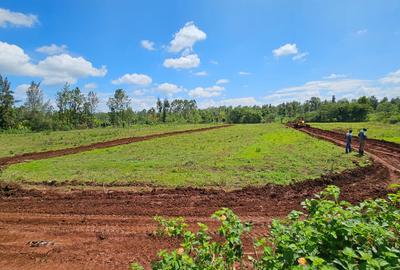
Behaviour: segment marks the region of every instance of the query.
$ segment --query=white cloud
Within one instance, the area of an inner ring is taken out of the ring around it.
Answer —
[[[144,89],[136,89],[138,90],[134,90],[133,93],[134,96],[143,96],[146,92],[146,90]]]
[[[400,83],[400,68],[399,70],[392,72],[387,75],[380,80],[382,83],[389,84],[395,84]]]
[[[170,42],[169,51],[174,52],[179,52],[185,49],[193,50],[192,49],[193,47],[196,42],[201,41],[206,39],[207,35],[201,30],[192,22],[187,22],[184,27],[179,30],[174,36],[174,39]]]
[[[363,80],[351,79],[343,79],[341,80],[333,80],[335,81],[330,80],[310,81],[300,86],[289,87],[278,90],[277,93],[281,93],[298,92],[314,90],[313,91],[327,90],[338,93],[342,92],[346,92],[352,89],[357,89],[362,87],[366,85],[367,81]]]
[[[230,82],[228,79],[220,79],[216,81],[216,83],[217,85],[222,84],[226,84]]]
[[[361,29],[357,31],[356,30],[356,35],[360,36],[364,35],[368,33],[368,29]]]
[[[155,50],[154,45],[155,47],[155,43],[153,41],[147,40],[141,40],[141,46],[145,49],[151,51]]]
[[[21,100],[19,101],[24,102],[26,98],[26,92],[30,86],[29,84],[21,84],[16,87],[14,91],[14,96],[16,100]]]
[[[118,85],[121,84],[128,84],[143,85],[147,85],[151,83],[152,82],[152,78],[147,75],[143,74],[140,74],[134,73],[132,74],[126,74],[119,78],[114,80],[112,80],[112,84]]]
[[[396,71],[383,78],[376,80],[346,79],[338,74],[332,74],[327,76],[325,80],[309,81],[302,85],[283,88],[275,91],[263,98],[269,103],[276,104],[295,100],[302,102],[311,98],[312,97],[318,97],[322,99],[330,99],[333,94],[338,99],[344,98],[351,99],[357,98],[364,95],[369,96],[373,95],[379,98],[387,97],[391,98],[400,96],[400,87],[394,87],[388,82],[400,83],[400,80],[396,80],[396,75],[400,75],[400,72]]]
[[[206,87],[207,88],[201,87],[197,87],[189,91],[188,95],[195,98],[197,97],[200,98],[208,98],[213,97],[220,96],[222,91],[226,89],[225,88],[221,86],[215,85],[216,86]]]
[[[14,75],[37,77],[43,78],[42,83],[48,85],[53,84],[72,83],[76,83],[79,78],[89,77],[90,76],[97,77],[106,76],[107,70],[105,66],[98,68],[93,67],[92,63],[81,57],[73,57],[67,54],[63,54],[54,56],[50,56],[36,64],[32,63],[30,57],[19,47],[15,45],[0,41],[0,73]]]
[[[243,71],[239,71],[238,74],[242,76],[252,75],[251,74],[250,72]]]
[[[183,89],[183,88],[174,84],[168,83],[163,83],[159,85],[158,86],[156,90],[157,90],[166,94],[170,95],[178,93],[184,90]]]
[[[197,87],[197,88],[190,90],[189,93],[190,96],[195,98],[197,97],[206,98],[218,96],[221,94],[218,92],[211,92],[204,89],[206,88],[201,87]]]
[[[173,58],[165,59],[163,65],[168,68],[183,69],[195,68],[195,67],[199,66],[200,62],[200,60],[197,54],[191,54],[183,56],[182,56],[178,58]]]
[[[288,43],[272,51],[274,55],[275,56],[277,57],[290,55],[299,53],[298,52],[298,49],[296,44],[290,44]]]
[[[205,71],[199,71],[201,72],[198,72],[192,73],[196,76],[208,76],[208,73]]]
[[[0,8],[0,27],[14,26],[21,27],[32,27],[39,22],[38,19],[36,15],[20,13],[18,12],[13,12],[7,9]]]
[[[31,60],[29,56],[25,54],[24,50],[19,47],[15,45],[0,41],[0,73],[6,74],[19,75],[34,76],[38,75],[37,69],[36,69],[35,65],[30,62]]]
[[[36,67],[40,76],[44,78],[43,83],[46,84],[61,84],[66,82],[73,83],[77,83],[78,78],[91,76],[96,77],[102,77],[106,75],[107,71],[106,67],[102,66],[100,69],[93,67],[92,63],[88,61],[82,57],[73,57],[67,54],[62,54],[60,55],[50,56],[39,62]]]
[[[145,96],[141,97],[132,98],[131,101],[131,102],[133,110],[138,111],[145,109],[149,109],[155,106],[156,102],[157,102],[157,98],[153,96]]]
[[[214,60],[210,60],[210,63],[214,65],[218,65],[220,63],[218,61]]]
[[[253,97],[245,97],[241,98],[237,98],[227,99],[220,101],[220,103],[226,106],[248,106],[259,105],[260,103]]]
[[[292,57],[292,60],[299,61],[305,61],[307,56],[310,54],[307,52],[302,52],[304,53],[299,53]]]
[[[246,106],[261,105],[261,103],[257,101],[254,97],[244,97],[240,98],[236,98],[226,99],[216,101],[212,99],[205,100],[198,103],[199,108],[219,107],[220,106]]]
[[[88,83],[84,85],[84,89],[89,90],[93,90],[97,88],[97,84],[95,83]]]
[[[67,53],[67,46],[65,45],[57,46],[56,44],[52,44],[48,46],[43,46],[36,49],[36,51],[42,53],[50,55],[60,54],[65,53]]]
[[[344,74],[337,74],[333,73],[327,76],[323,77],[323,79],[334,79],[345,78],[348,76]]]

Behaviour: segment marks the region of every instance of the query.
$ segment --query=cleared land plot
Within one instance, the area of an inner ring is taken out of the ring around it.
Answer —
[[[80,130],[30,133],[20,133],[14,134],[0,133],[0,157],[13,156],[19,154],[55,150],[84,145],[116,139],[138,136],[148,135],[152,134],[178,130],[183,130],[199,128],[210,126],[210,124],[181,124],[177,125],[156,125],[152,126],[144,125],[139,125],[127,128],[101,128]]]
[[[315,178],[330,172],[337,172],[355,167],[354,161],[366,162],[353,155],[345,155],[343,149],[330,143],[313,138],[305,134],[278,124],[238,125],[222,129],[192,134],[161,138],[137,143],[44,160],[33,161],[25,163],[12,165],[4,170],[1,175],[1,180],[34,182],[51,181],[68,181],[108,183],[112,182],[147,184],[172,187],[181,186],[194,186],[201,187],[208,186],[239,187],[269,183],[286,184],[297,181]]]
[[[400,144],[400,124],[389,124],[370,122],[354,123],[350,123],[341,122],[337,123],[311,123],[311,126],[322,129],[340,132],[345,133],[350,128],[352,128],[355,135],[357,135],[360,129],[364,128],[368,128],[367,136],[371,138],[393,142]]]

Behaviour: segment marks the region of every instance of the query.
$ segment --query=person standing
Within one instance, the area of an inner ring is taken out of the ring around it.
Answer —
[[[352,150],[351,146],[352,140],[352,129],[349,129],[345,136],[346,146],[346,154],[350,153]]]
[[[360,144],[359,147],[359,153],[360,155],[364,155],[365,144],[366,142],[367,137],[366,134],[367,130],[368,129],[364,128],[361,130],[360,131],[358,135]]]

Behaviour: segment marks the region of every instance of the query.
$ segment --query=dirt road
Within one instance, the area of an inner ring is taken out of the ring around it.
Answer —
[[[244,239],[247,252],[250,252],[251,238],[267,234],[267,226],[273,218],[286,216],[292,209],[300,209],[299,204],[304,199],[321,190],[328,184],[335,184],[342,188],[342,197],[354,203],[367,198],[385,196],[387,183],[393,176],[388,164],[396,169],[399,160],[387,157],[386,152],[396,156],[399,150],[399,146],[389,146],[368,144],[370,151],[381,151],[378,156],[386,163],[375,162],[372,166],[334,175],[324,176],[320,179],[287,186],[268,185],[257,188],[252,187],[230,192],[219,190],[185,189],[174,189],[170,190],[156,189],[146,192],[99,190],[83,191],[79,189],[61,192],[54,188],[42,190],[33,189],[29,190],[11,186],[3,186],[0,190],[0,261],[1,269],[94,269],[98,270],[127,269],[130,261],[138,261],[149,267],[149,262],[155,258],[158,249],[178,247],[179,241],[152,236],[155,226],[152,217],[156,215],[173,216],[184,216],[190,224],[205,222],[214,230],[217,224],[209,219],[210,214],[222,207],[231,207],[244,221],[253,221],[254,225],[252,234]],[[339,139],[328,133],[322,133],[331,141]],[[312,135],[319,136],[316,130],[310,131]]]
[[[372,139],[368,139],[366,145],[365,151],[377,162],[381,163],[389,169],[391,173],[391,178],[398,178],[400,174],[400,145],[395,143]],[[310,127],[306,127],[299,130],[302,131],[312,136],[322,139],[330,141],[338,145],[343,146],[345,145],[345,139],[344,141],[345,134],[332,131],[323,130],[316,128]],[[358,150],[359,141],[357,137],[353,137],[353,149]]]

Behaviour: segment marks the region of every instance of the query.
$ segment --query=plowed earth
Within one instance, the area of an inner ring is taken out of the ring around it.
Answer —
[[[300,209],[300,202],[321,190],[328,184],[338,185],[342,190],[342,198],[352,202],[358,202],[365,199],[385,196],[387,192],[387,184],[398,176],[400,146],[390,144],[368,141],[367,148],[375,161],[371,166],[336,174],[323,176],[319,179],[286,186],[268,185],[261,187],[251,187],[229,192],[221,190],[183,189],[154,189],[150,191],[142,192],[107,190],[75,190],[64,192],[48,188],[44,190],[32,189],[24,189],[11,185],[3,185],[0,190],[0,269],[128,269],[129,262],[137,261],[149,268],[151,260],[155,260],[157,251],[162,248],[177,248],[180,240],[157,237],[153,235],[156,225],[152,218],[156,215],[171,216],[184,216],[194,229],[196,222],[203,222],[209,225],[212,232],[218,224],[208,218],[214,211],[222,207],[229,207],[245,221],[252,221],[254,225],[251,234],[244,238],[246,252],[251,253],[252,238],[267,234],[268,225],[273,218],[285,217],[292,209]],[[311,128],[302,130],[311,135],[326,139],[338,144],[343,140],[343,135]]]

